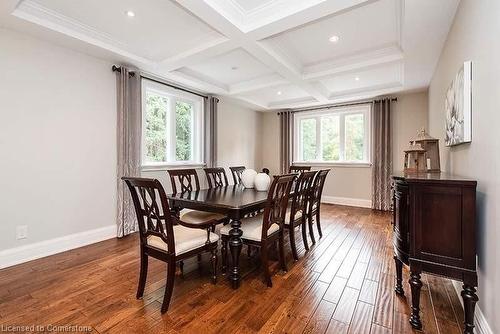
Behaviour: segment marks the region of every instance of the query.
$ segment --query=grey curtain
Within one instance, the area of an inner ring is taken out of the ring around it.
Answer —
[[[205,130],[204,155],[207,167],[217,167],[217,116],[218,104],[219,100],[215,97],[209,95],[205,100]]]
[[[291,166],[293,157],[293,111],[284,111],[278,113],[280,126],[280,174],[288,173],[289,167]]]
[[[372,180],[372,209],[388,211],[391,205],[390,186],[392,170],[392,149],[391,126],[391,99],[386,99],[374,101],[372,105],[373,125],[373,157]]]
[[[140,176],[140,171],[141,129],[141,79],[138,71],[134,73],[129,69],[121,66],[121,71],[116,73],[117,77],[117,186],[117,233],[118,237],[122,237],[138,230],[138,228],[133,203],[129,192],[121,178],[124,176]]]

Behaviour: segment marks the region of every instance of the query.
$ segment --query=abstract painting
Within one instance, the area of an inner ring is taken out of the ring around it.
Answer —
[[[472,80],[472,61],[466,61],[458,72],[448,89],[446,95],[445,105],[446,115],[446,123],[445,146],[452,146],[464,143],[471,142],[472,138],[471,134],[472,130],[472,92],[471,88]]]

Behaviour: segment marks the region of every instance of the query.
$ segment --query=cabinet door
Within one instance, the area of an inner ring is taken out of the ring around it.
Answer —
[[[415,187],[415,220],[413,238],[414,245],[412,257],[425,261],[457,268],[467,268],[475,271],[475,236],[474,232],[475,200],[475,189],[452,185],[420,185]]]
[[[393,223],[394,232],[393,241],[396,253],[404,262],[408,262],[409,246],[409,188],[406,183],[399,181],[395,181],[393,197]]]

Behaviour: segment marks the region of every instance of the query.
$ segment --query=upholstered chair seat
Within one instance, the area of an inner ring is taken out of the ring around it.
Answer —
[[[302,216],[302,210],[297,210],[295,213],[294,217],[291,220],[291,208],[288,208],[286,212],[286,215],[284,223],[286,225],[290,225],[290,221],[292,221],[292,222]]]
[[[203,223],[207,221],[214,220],[220,221],[226,219],[226,216],[220,214],[202,211],[194,210],[183,210],[181,213],[180,218],[182,221],[187,223],[194,224]]]
[[[241,229],[243,233],[241,238],[244,239],[256,241],[261,241],[262,237],[263,215],[260,214],[253,217],[245,218],[241,220]],[[267,237],[279,231],[279,224],[273,224],[269,227]],[[228,236],[231,229],[231,225],[227,224],[222,227],[220,231],[221,235]]]
[[[175,255],[180,255],[201,247],[207,243],[207,231],[198,229],[189,228],[179,225],[173,227],[174,236],[175,236],[174,242],[175,246]],[[168,251],[168,246],[159,236],[149,235],[147,238],[147,243],[148,245],[159,249],[164,251]],[[219,237],[217,234],[210,232],[208,236],[209,243],[213,243],[218,241]]]

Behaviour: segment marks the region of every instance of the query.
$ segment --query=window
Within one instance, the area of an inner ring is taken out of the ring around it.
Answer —
[[[359,106],[346,108],[337,108],[334,110],[327,110],[312,112],[303,112],[295,114],[294,162],[325,163],[336,163],[365,164],[370,162],[370,105]]]
[[[200,164],[204,161],[202,156],[203,130],[203,98],[187,93],[144,79],[142,83],[142,120],[143,124],[142,135],[142,166],[149,166],[181,164]]]

